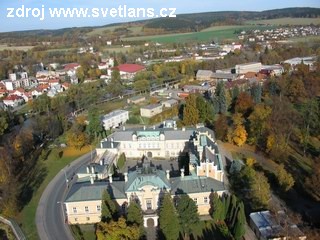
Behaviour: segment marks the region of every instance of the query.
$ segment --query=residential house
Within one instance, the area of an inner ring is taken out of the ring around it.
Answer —
[[[117,110],[103,116],[102,121],[103,126],[105,130],[109,130],[109,129],[118,127],[126,123],[126,122],[129,118],[129,112],[124,110]]]
[[[140,114],[143,118],[144,117],[150,118],[158,114],[162,113],[163,109],[163,108],[162,104],[150,104],[152,105],[148,105],[140,108]]]
[[[81,67],[81,65],[77,63],[68,63],[70,64],[66,64],[64,67],[64,70],[69,77],[77,75],[76,74],[77,69]]]
[[[117,69],[118,70],[119,70],[121,78],[123,79],[132,80],[138,72],[145,70],[145,67],[141,65],[135,64],[122,64],[113,68],[108,69],[108,75],[112,76],[111,75],[113,70]]]
[[[196,73],[196,77],[197,81],[208,81],[212,80],[212,78],[213,72],[209,70],[198,70],[197,75]]]
[[[10,95],[8,96],[3,99],[3,103],[8,107],[10,107],[14,108],[24,103],[24,101],[22,97],[15,95]]]
[[[179,103],[177,100],[173,99],[170,99],[166,100],[161,102],[161,103],[163,107],[167,108],[171,108],[178,105]]]
[[[146,99],[146,97],[144,96],[137,96],[127,99],[127,103],[130,104],[138,104],[145,101]]]

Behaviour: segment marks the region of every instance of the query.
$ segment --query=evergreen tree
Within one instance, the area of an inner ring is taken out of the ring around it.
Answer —
[[[96,138],[100,132],[101,134],[103,130],[103,128],[101,122],[100,117],[96,108],[92,108],[91,110],[90,108],[88,115],[89,123],[87,128],[90,135],[95,137]]]
[[[143,216],[141,206],[135,201],[131,201],[128,207],[127,212],[127,223],[130,225],[137,224],[138,226],[142,226],[143,224]]]
[[[215,192],[212,196],[211,202],[212,214],[213,219],[215,222],[219,222],[224,220],[224,205],[223,205],[221,200],[217,193]]]
[[[218,109],[220,110],[217,112],[222,113],[226,113],[227,111],[227,100],[226,93],[225,89],[224,84],[223,82],[218,82],[215,93],[215,100],[213,101],[217,101]]]
[[[180,230],[179,225],[179,221],[177,213],[170,195],[168,193],[164,195],[160,209],[159,218],[159,222],[160,228],[163,234],[167,240],[175,240],[179,238],[179,232]]]
[[[190,235],[192,232],[192,227],[199,222],[199,217],[196,203],[187,195],[185,194],[178,199],[177,206],[177,211],[179,216],[179,220],[181,229],[184,234],[184,239],[189,239]]]
[[[262,88],[260,84],[255,84],[257,85],[252,86],[251,91],[251,95],[255,103],[257,104],[261,103],[262,92]]]
[[[244,208],[243,202],[242,202],[238,204],[240,205],[239,206],[235,223],[232,230],[233,235],[236,240],[241,240],[245,233],[245,224],[246,222]]]
[[[105,190],[103,193],[102,197],[101,214],[101,219],[103,222],[107,222],[111,220],[112,219],[112,215],[107,202],[107,199],[110,197],[107,191]]]
[[[232,100],[235,101],[239,95],[240,94],[240,90],[238,86],[235,86],[232,90]]]
[[[183,111],[183,124],[187,126],[196,125],[199,121],[199,112],[197,108],[197,99],[196,95],[192,94],[188,96],[186,100],[186,104]]]

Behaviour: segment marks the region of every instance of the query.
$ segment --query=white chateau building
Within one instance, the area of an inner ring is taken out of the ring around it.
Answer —
[[[91,167],[82,169],[86,177],[81,179],[71,187],[64,203],[69,224],[83,224],[100,222],[101,216],[101,201],[103,191],[107,190],[119,207],[119,211],[125,214],[126,208],[132,199],[139,202],[144,214],[144,226],[157,226],[159,200],[164,192],[168,192],[174,197],[183,194],[187,194],[197,203],[199,215],[208,215],[210,207],[210,196],[214,191],[221,195],[226,191],[224,184],[224,168],[213,133],[210,129],[203,127],[176,129],[174,122],[164,123],[164,128],[158,128],[134,130],[120,130],[101,142],[100,148],[96,149],[97,157],[103,159],[96,171]],[[152,158],[166,161],[175,159],[180,156],[186,156],[190,158],[189,169],[190,174],[186,176],[184,168],[180,170],[178,176],[173,176],[171,169],[159,169],[152,165]],[[123,178],[116,181],[110,173],[110,167],[115,164],[118,156],[124,152],[127,158],[140,160],[144,162],[132,170],[123,174]],[[108,163],[106,168],[102,166],[104,162]],[[107,174],[109,178],[100,179]],[[107,156],[111,156],[109,160]]]

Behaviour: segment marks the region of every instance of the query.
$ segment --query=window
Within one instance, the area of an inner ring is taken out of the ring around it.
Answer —
[[[90,221],[90,217],[87,217],[86,220],[89,221]]]
[[[208,202],[208,197],[204,197],[204,203],[207,204]]]
[[[89,210],[88,206],[85,206],[85,212],[88,213],[89,211]]]
[[[78,218],[74,218],[74,221],[77,222],[78,220]]]
[[[194,201],[197,205],[197,201],[198,199],[197,198],[193,198]]]
[[[73,213],[77,213],[77,208],[75,207],[73,207]]]
[[[97,205],[97,211],[100,212],[101,210],[101,206],[99,205]]]
[[[146,202],[147,210],[151,210],[152,208],[152,200],[151,199],[147,199]]]

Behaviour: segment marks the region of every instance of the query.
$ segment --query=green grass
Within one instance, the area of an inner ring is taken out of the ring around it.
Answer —
[[[314,25],[320,24],[320,18],[279,18],[277,19],[262,20],[254,21],[248,21],[245,23],[250,24],[257,24],[274,25],[305,25],[316,24]]]
[[[129,34],[136,35],[141,35],[143,33],[142,30],[142,26],[134,26],[130,27],[123,25],[125,26],[118,25],[120,26],[113,26],[97,28],[93,29],[94,30],[86,34],[89,36],[101,35],[105,35],[106,33],[104,32],[108,31],[113,32],[115,29],[125,27],[132,32]]]
[[[220,26],[212,27],[205,29],[200,32],[187,33],[167,34],[149,36],[131,37],[123,38],[123,40],[130,41],[152,41],[162,43],[168,43],[189,42],[205,42],[213,40],[217,41],[230,40],[237,40],[237,34],[235,34],[235,31],[238,30],[261,29],[260,30],[266,29],[269,27],[263,26],[238,25],[240,26]]]
[[[61,151],[61,149],[54,149],[49,155],[47,160],[43,161],[39,160],[36,167],[40,169],[47,169],[47,174],[41,184],[39,188],[34,190],[31,201],[25,206],[21,212],[18,217],[18,221],[21,225],[23,231],[27,238],[28,239],[38,239],[37,231],[35,223],[35,217],[37,206],[42,194],[46,187],[49,183],[57,174],[61,169],[82,155],[90,151],[90,147],[84,147],[81,151],[68,148],[64,149],[63,156],[58,160],[56,156],[57,155],[57,151]]]
[[[123,109],[127,104],[126,99],[120,99],[122,100],[111,101],[113,102],[108,102],[97,105],[96,106],[100,114],[106,114],[112,111],[119,109]]]

